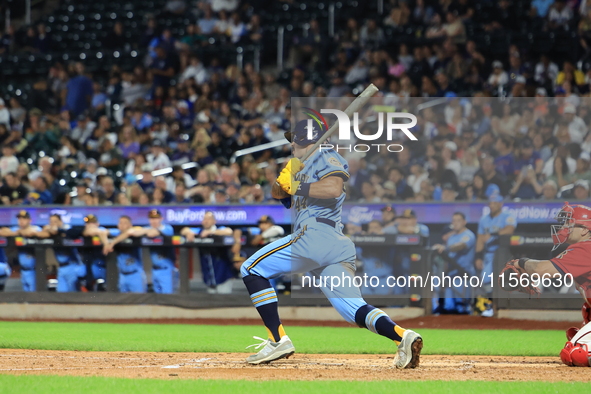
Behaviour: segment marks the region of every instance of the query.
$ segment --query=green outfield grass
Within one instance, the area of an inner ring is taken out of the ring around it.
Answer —
[[[457,381],[377,381],[369,382],[347,381],[261,381],[201,380],[176,380],[130,379],[94,377],[25,376],[0,375],[0,393],[55,393],[59,394],[87,392],[95,394],[132,393],[148,394],[175,393],[223,393],[228,392],[244,394],[277,393],[283,394],[308,392],[315,393],[320,392],[359,393],[368,392],[373,394],[398,392],[406,394],[421,393],[447,393],[451,394],[466,393],[518,393],[522,394],[571,393],[582,393],[588,390],[588,383],[509,382]]]
[[[256,342],[251,336],[267,337],[266,330],[261,326],[164,325],[150,324],[76,323],[41,322],[0,322],[0,348],[12,348],[56,350],[202,352],[246,352],[245,347]],[[424,329],[419,331],[425,340],[423,354],[455,355],[556,356],[566,340],[564,331],[466,330]],[[287,327],[287,333],[294,342],[299,353],[325,353],[392,354],[396,349],[391,342],[368,331],[356,328],[306,327]]]

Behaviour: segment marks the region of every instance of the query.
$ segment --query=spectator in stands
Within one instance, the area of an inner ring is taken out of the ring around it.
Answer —
[[[153,168],[151,164],[146,163],[141,166],[142,175],[142,179],[137,181],[137,183],[145,193],[152,193],[155,187],[152,175]],[[134,196],[130,196],[132,201],[134,200]]]
[[[573,14],[571,8],[567,6],[565,0],[556,0],[552,6],[549,11],[548,16],[548,28],[552,30],[559,29],[559,28],[567,30],[570,23],[573,18]]]
[[[577,159],[575,172],[571,174],[566,174],[564,177],[565,182],[569,183],[573,183],[579,180],[585,180],[591,182],[591,155],[587,152],[583,151],[578,159]]]
[[[452,141],[447,141],[444,145],[441,155],[445,169],[453,171],[457,178],[459,177],[461,170],[461,165],[457,158],[456,154],[457,150],[457,145]]]
[[[537,198],[543,191],[543,187],[538,180],[536,173],[532,165],[529,165],[522,167],[517,176],[512,188],[509,193],[514,198],[518,198],[524,200],[532,200]]]
[[[512,178],[515,172],[515,165],[513,153],[513,140],[508,137],[504,136],[496,140],[495,149],[499,155],[494,159],[494,164],[497,172],[505,177]]]
[[[15,172],[9,172],[3,177],[4,181],[0,189],[0,199],[4,205],[17,205],[23,203],[25,198],[29,191],[22,185],[20,180]]]
[[[62,99],[65,104],[65,106],[72,114],[75,117],[81,114],[90,107],[93,91],[92,80],[85,75],[85,70],[84,65],[80,62],[76,62],[73,67],[73,74],[67,83],[66,89],[62,90]]]
[[[558,86],[562,85],[565,81],[569,81],[573,84],[577,86],[581,86],[585,84],[585,77],[584,73],[580,70],[574,67],[573,63],[569,60],[565,60],[563,64],[563,68],[558,74],[556,78],[555,85]]]
[[[508,186],[505,179],[502,175],[497,172],[494,161],[495,160],[492,156],[484,155],[480,160],[480,165],[481,169],[475,174],[480,176],[484,182],[481,190],[486,191],[489,185],[494,184],[498,188],[501,195],[503,196],[507,195],[508,190]]]
[[[0,125],[3,125],[7,127],[5,128],[10,128],[11,124],[11,117],[9,109],[5,106],[5,103],[3,99],[0,99]]]
[[[399,200],[407,200],[411,199],[414,195],[413,189],[408,185],[405,179],[405,175],[403,171],[400,167],[392,167],[388,173],[388,177],[387,181],[383,183],[383,188],[388,190],[385,193],[384,198],[388,199]]]
[[[174,76],[175,72],[170,57],[167,52],[166,47],[160,45],[155,48],[155,56],[150,65],[150,70],[153,75],[153,83],[152,88],[153,90],[158,87],[164,88],[169,86],[171,78]]]
[[[100,156],[99,159],[99,165],[115,173],[124,169],[123,157],[120,150],[115,146],[109,138],[105,138],[102,142],[99,149]]]
[[[577,110],[574,104],[568,103],[570,104],[565,105],[563,112],[564,118],[568,125],[568,132],[570,137],[570,141],[579,144],[583,143],[583,140],[587,134],[588,129],[585,123],[585,121],[576,114]]]
[[[49,190],[49,184],[45,177],[41,173],[37,172],[30,175],[29,178],[33,187],[32,191],[28,193],[22,204],[31,205],[52,204],[54,198]]]
[[[488,79],[488,84],[494,89],[505,86],[509,81],[508,74],[504,71],[502,61],[497,60],[492,63],[493,71]]]
[[[171,163],[169,157],[166,155],[164,143],[160,139],[155,139],[152,143],[151,151],[146,157],[147,161],[151,166],[153,170],[157,170],[169,167],[171,167]]]
[[[189,79],[194,79],[197,84],[202,84],[209,79],[208,72],[200,60],[195,54],[190,57],[190,63],[188,67],[184,70],[180,78],[181,83]]]
[[[362,197],[358,201],[361,203],[379,203],[381,200],[379,196],[377,196],[375,187],[368,179],[362,183],[361,189],[361,193]]]
[[[8,173],[15,173],[18,168],[19,162],[15,154],[14,144],[7,143],[2,146],[2,156],[0,159],[0,175],[3,179]]]
[[[123,47],[127,41],[124,34],[124,24],[120,21],[116,21],[111,31],[108,33],[103,42],[103,47],[110,49],[115,49]]]
[[[553,84],[557,77],[559,73],[559,69],[555,62],[551,61],[547,54],[542,54],[540,60],[536,65],[535,70],[535,75],[534,80],[542,86],[549,86],[549,84]]]
[[[540,199],[545,200],[554,200],[557,198],[558,188],[556,183],[552,180],[547,180],[542,186],[542,193],[540,197]]]
[[[577,200],[588,200],[590,196],[589,189],[589,182],[586,180],[578,180],[574,183],[573,190],[573,197]]]
[[[454,44],[465,44],[466,40],[466,34],[464,25],[462,21],[458,16],[457,11],[448,11],[445,16],[446,20],[442,27],[446,37],[451,39]],[[501,0],[502,2],[507,0]]]
[[[231,16],[229,26],[230,37],[233,44],[237,44],[247,33],[246,25],[242,21],[239,13],[235,12]]]
[[[94,130],[97,126],[97,124],[89,119],[88,114],[79,114],[77,117],[76,126],[67,133],[69,137],[83,145],[92,134]]]
[[[441,201],[444,202],[454,202],[458,196],[458,192],[457,188],[454,184],[450,182],[447,182],[442,185],[441,190]]]
[[[117,146],[121,152],[122,156],[125,160],[135,157],[140,151],[140,145],[137,138],[136,132],[134,127],[130,125],[122,127],[119,138],[119,142]]]
[[[119,193],[116,188],[114,182],[113,178],[106,176],[101,179],[100,186],[99,191],[98,189],[100,199],[110,204],[116,204],[118,199],[118,195]]]
[[[206,8],[203,17],[198,20],[198,26],[201,33],[207,36],[212,35],[217,22],[217,19],[214,18],[213,13],[210,8]]]

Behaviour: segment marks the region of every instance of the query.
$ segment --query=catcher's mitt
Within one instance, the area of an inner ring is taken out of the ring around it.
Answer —
[[[539,295],[540,293],[539,288],[534,286],[529,276],[522,267],[524,263],[527,259],[523,258],[521,259],[515,259],[508,262],[500,273],[498,280],[499,286],[506,291],[517,291],[531,295]],[[515,266],[517,262],[520,262],[520,267]],[[523,280],[521,276],[525,276]]]

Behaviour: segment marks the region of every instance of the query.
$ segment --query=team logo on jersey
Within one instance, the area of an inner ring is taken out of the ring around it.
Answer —
[[[557,259],[561,259],[569,252],[575,249],[567,249],[565,250],[556,257]]]
[[[339,162],[337,158],[332,157],[328,159],[328,162],[333,165],[338,167],[342,167],[343,166],[341,162]]]
[[[97,246],[101,245],[102,243],[99,237],[97,236],[93,236],[92,239],[92,245]]]

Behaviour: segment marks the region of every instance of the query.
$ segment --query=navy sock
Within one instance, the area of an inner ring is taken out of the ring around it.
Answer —
[[[379,309],[367,304],[358,309],[355,315],[355,320],[358,326],[362,328],[366,328],[375,333],[386,337],[398,343],[402,340],[402,336],[405,330],[392,321],[386,313]]]
[[[280,320],[278,312],[278,307],[277,296],[268,279],[254,275],[248,275],[242,278],[253,303],[262,319],[264,324],[268,330],[269,338],[276,342],[280,340],[282,336],[286,335]]]

